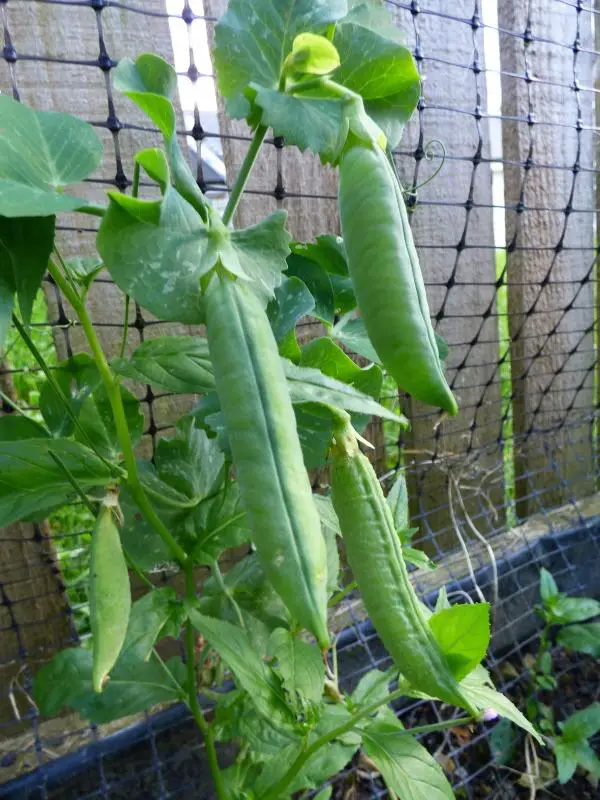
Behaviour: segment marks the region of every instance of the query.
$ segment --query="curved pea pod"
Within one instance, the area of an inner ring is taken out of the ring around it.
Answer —
[[[231,448],[242,500],[248,512],[258,556],[267,576],[295,619],[313,634],[322,648],[330,644],[327,629],[327,558],[320,523],[304,463],[293,410],[281,361],[267,316],[256,296],[240,282],[216,273],[206,291],[208,344],[218,393]]]
[[[398,181],[385,153],[378,146],[354,145],[343,155],[340,166],[339,201],[342,232],[347,252],[350,273],[361,314],[371,341],[383,364],[401,388],[419,400],[438,407],[453,415],[457,414],[458,406],[445,378],[429,313],[424,283],[403,197]]]
[[[465,708],[475,716],[478,712],[463,695],[460,685],[453,675],[426,619],[423,608],[410,582],[399,539],[394,526],[391,512],[372,466],[359,449],[352,429],[338,434],[332,452],[331,472],[333,505],[339,518],[347,556],[367,611],[383,643],[404,676],[415,689],[454,705]]]
[[[123,552],[118,528],[115,519],[115,508],[103,504],[97,518],[92,537],[89,589],[91,628],[93,640],[93,657],[92,680],[94,691],[101,692],[104,684],[121,651],[126,635],[131,607],[131,593],[127,565]]]

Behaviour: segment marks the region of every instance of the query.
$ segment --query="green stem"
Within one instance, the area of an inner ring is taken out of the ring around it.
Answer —
[[[185,627],[185,638],[188,679],[188,705],[196,723],[201,731],[205,744],[210,767],[218,797],[222,800],[228,800],[219,766],[212,729],[202,713],[198,698],[196,680],[195,647],[195,632],[192,624],[188,617]],[[187,601],[194,601],[196,597],[192,564],[185,567],[186,588],[185,592]]]
[[[250,146],[232,189],[229,199],[222,218],[224,224],[229,225],[236,211],[248,179],[268,130],[268,126],[260,125],[255,130]]]
[[[65,464],[63,462],[58,455],[51,451],[49,452],[50,456],[64,473],[82,502],[87,508],[94,518],[97,512],[94,506],[85,493],[85,492],[81,486]]]
[[[328,602],[328,607],[334,607],[340,602],[349,594],[357,589],[358,585],[356,581],[353,581],[346,586],[331,598]]]
[[[181,565],[187,564],[187,557],[184,551],[155,512],[146,495],[139,477],[136,460],[131,440],[119,384],[109,365],[88,313],[82,301],[56,266],[50,262],[49,272],[60,290],[73,307],[80,321],[108,395],[127,473],[127,483],[131,493],[143,515],[168,547],[177,562]]]
[[[129,321],[130,297],[127,293],[125,296],[124,312],[123,329],[119,353],[120,358],[124,357],[127,344]],[[132,197],[137,198],[139,194],[140,178],[141,171],[139,162],[136,160],[134,164],[134,169],[132,185]]]
[[[370,716],[381,707],[405,695],[405,688],[394,691],[385,698],[375,702],[353,716],[346,722],[315,740],[310,746],[299,755],[279,782],[258,800],[275,800],[281,796],[303,767],[318,750],[353,729],[360,720]],[[472,723],[472,717],[463,717],[404,730],[398,729],[397,736],[423,734]]]
[[[240,627],[244,630],[246,630],[246,625],[240,608],[228,586],[227,586],[225,582],[217,560],[215,560],[211,566],[212,571],[218,586],[223,594],[225,595],[235,611]]]

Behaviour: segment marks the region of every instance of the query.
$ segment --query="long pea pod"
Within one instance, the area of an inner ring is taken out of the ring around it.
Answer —
[[[445,378],[429,313],[424,283],[403,197],[396,175],[385,153],[379,145],[354,144],[343,154],[340,165],[339,202],[342,232],[347,252],[350,272],[361,314],[371,341],[383,364],[401,388],[419,400],[438,407],[453,415],[457,414],[458,406]]]
[[[91,628],[93,641],[92,683],[95,692],[101,692],[104,684],[121,651],[126,635],[131,607],[131,595],[127,564],[123,552],[118,528],[114,517],[115,507],[104,503],[100,509],[92,536],[89,588]]]
[[[331,463],[332,501],[340,522],[347,557],[361,593],[365,607],[383,643],[404,676],[413,688],[456,706],[463,707],[475,716],[478,712],[464,696],[450,669],[429,625],[422,606],[410,582],[399,539],[395,529],[391,512],[371,463],[360,451],[353,431],[348,424],[336,433]]]
[[[256,296],[240,282],[217,273],[211,279],[206,292],[208,341],[217,390],[225,422],[242,499],[249,514],[258,556],[267,576],[295,619],[313,634],[322,648],[328,647],[326,582],[327,578],[326,552],[318,515],[304,463],[283,367],[266,313]]]

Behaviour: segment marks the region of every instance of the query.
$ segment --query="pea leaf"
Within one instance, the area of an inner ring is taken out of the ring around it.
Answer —
[[[457,605],[436,612],[429,618],[429,625],[456,679],[460,681],[472,671],[479,664],[486,654],[490,638],[489,603],[477,603]]]
[[[404,417],[398,416],[374,400],[371,394],[360,390],[357,385],[364,384],[364,379],[357,376],[364,371],[352,364],[356,371],[352,376],[354,380],[353,384],[346,383],[328,376],[319,370],[303,366],[297,366],[291,362],[284,360],[284,367],[293,404],[314,403],[321,403],[334,406],[360,414],[388,419],[402,425],[409,424]],[[366,372],[374,369],[372,365]],[[344,377],[349,377],[347,372]]]
[[[384,672],[374,669],[363,675],[352,694],[352,702],[359,706],[368,706],[376,702],[384,700],[389,695],[389,684],[392,679],[392,669]]]
[[[0,95],[0,117],[2,124],[0,131],[0,215],[7,217],[24,217],[51,216],[62,211],[72,211],[82,205],[82,201],[63,192],[64,187],[82,180],[92,173],[100,164],[102,157],[102,146],[93,128],[83,121],[64,113],[35,111],[5,95]]]
[[[72,278],[86,290],[88,290],[95,279],[104,267],[103,261],[95,256],[78,256],[66,260],[66,266]]]
[[[387,502],[392,512],[395,527],[397,531],[406,531],[410,526],[410,520],[408,498],[408,492],[404,470],[399,470],[391,489],[387,496]]]
[[[39,407],[45,422],[52,433],[57,436],[69,436],[73,433],[74,427],[73,417],[66,412],[65,405],[66,399],[73,415],[77,418],[85,400],[100,384],[101,378],[94,361],[88,353],[80,353],[58,363],[52,375],[62,394],[62,398],[50,382],[46,381],[40,393]]]
[[[23,441],[0,442],[0,526],[5,526],[13,522],[32,517],[40,518],[53,509],[72,501],[76,496],[71,483],[51,455],[47,440],[40,438]],[[89,449],[81,444],[64,439],[54,439],[51,450],[84,489],[109,485],[113,478],[108,466]]]
[[[388,721],[373,721],[363,729],[363,747],[366,754],[377,766],[388,788],[401,797],[409,797],[415,800],[452,800],[454,793],[439,764],[427,750],[412,736],[403,731],[401,724]]]
[[[403,553],[405,561],[411,564],[417,568],[432,571],[437,568],[435,564],[424,551],[411,547],[403,546]]]
[[[557,636],[557,641],[560,646],[579,652],[588,654],[596,658],[600,658],[600,623],[590,623],[583,625],[576,624],[561,628]]]
[[[370,341],[362,318],[351,318],[344,316],[334,328],[332,332],[333,337],[339,341],[350,350],[364,357],[377,364],[381,363],[379,357]]]
[[[298,278],[303,282],[314,299],[314,307],[311,311],[314,317],[329,325],[333,324],[335,315],[335,301],[332,283],[330,278],[326,271],[314,261],[292,253],[287,260],[287,276]]]
[[[196,563],[210,565],[224,550],[240,546],[249,542],[253,536],[247,513],[242,503],[237,483],[233,483],[210,503],[201,503],[194,515],[196,543],[192,552],[192,557]]]
[[[296,637],[289,631],[283,628],[278,628],[270,635],[269,649],[270,653],[276,661],[276,670],[281,676],[284,689],[289,693],[295,704],[298,695],[301,701],[318,705],[322,700],[325,674],[325,666],[320,651],[316,645],[312,645]]]
[[[185,393],[203,393],[215,390],[215,384],[209,354],[207,340],[201,337],[183,336],[166,336],[145,342],[137,348],[129,359],[117,359],[112,362],[113,369],[119,374],[137,381],[158,386],[172,392]]]
[[[98,249],[117,285],[139,303],[160,318],[188,323],[202,322],[204,317],[203,302],[200,291],[200,280],[220,262],[229,272],[252,282],[252,288],[266,303],[282,280],[281,273],[286,267],[285,260],[289,252],[289,236],[285,230],[286,212],[276,212],[259,224],[247,229],[230,231],[215,220],[211,228],[206,227],[195,209],[174,189],[168,188],[163,200],[155,202],[137,200],[113,193],[108,211],[102,221],[97,240]]]
[[[0,419],[0,442],[11,442],[31,439],[44,438],[49,438],[49,432],[42,426],[31,418],[16,413],[4,415]]]
[[[298,242],[292,243],[291,248],[293,254],[301,256],[315,262],[327,272],[333,275],[337,275],[341,277],[348,276],[349,271],[346,254],[342,237],[326,234],[317,237],[315,242],[306,243]]]
[[[176,592],[172,587],[165,587],[150,591],[132,605],[126,636],[119,659],[121,661],[134,657],[145,661],[149,659],[152,650],[162,631],[177,612],[179,605]]]
[[[215,48],[213,54],[219,89],[226,101],[228,113],[237,119],[250,115],[250,106],[244,95],[245,88],[252,83],[271,89],[277,88],[285,61],[292,49],[296,36],[303,33],[320,33],[345,15],[347,6],[346,0],[281,0],[275,4],[270,0],[231,0],[227,11],[216,26],[215,35]]]
[[[81,428],[75,428],[75,439],[84,443],[92,444],[98,453],[109,459],[116,459],[121,451],[120,443],[109,397],[105,387],[102,383],[89,395],[83,400],[79,412],[79,421]],[[139,402],[135,396],[121,385],[119,389],[131,440],[134,445],[141,439],[144,430],[145,420]]]
[[[24,217],[16,219],[0,216],[0,269],[3,300],[2,305],[3,311],[0,329],[4,329],[4,335],[0,334],[0,352],[3,348],[12,312],[12,297],[16,294],[24,323],[29,326],[34,301],[43,279],[54,242],[55,217],[51,216],[41,219],[33,217]],[[0,209],[2,206],[2,183],[0,179]],[[1,149],[0,151],[0,169],[1,167]],[[0,116],[2,107],[0,102]]]
[[[301,33],[294,39],[291,52],[286,60],[286,65],[289,70],[309,75],[326,75],[336,69],[340,64],[339,55],[335,47],[329,39],[323,36],[310,33]]]
[[[231,623],[201,614],[193,604],[185,604],[189,618],[194,626],[220,655],[235,674],[238,685],[248,692],[258,712],[273,722],[288,726],[292,721],[292,715],[286,701],[285,695],[275,674],[258,656],[246,632]]]
[[[338,548],[337,537],[341,535],[338,518],[333,508],[331,498],[327,496],[315,494],[313,498],[320,517],[322,531],[326,546],[327,560],[327,589],[330,594],[337,590],[339,583],[340,560]]]
[[[332,415],[318,403],[305,403],[294,406],[297,428],[302,450],[306,470],[316,469],[326,463],[328,453],[333,436],[334,422]]]
[[[295,329],[297,322],[312,311],[315,305],[315,301],[309,290],[303,282],[295,277],[284,278],[280,286],[275,289],[274,298],[267,307],[267,312],[275,338],[280,343],[288,334]]]

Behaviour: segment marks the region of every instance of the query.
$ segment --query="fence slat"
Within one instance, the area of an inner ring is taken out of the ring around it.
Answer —
[[[417,401],[408,406],[413,429],[404,441],[404,463],[413,464],[410,490],[413,513],[426,536],[433,531],[436,551],[458,546],[448,509],[448,484],[453,484],[453,506],[460,529],[467,512],[481,533],[502,525],[503,516],[502,460],[498,445],[501,418],[499,377],[497,373],[498,339],[495,294],[495,264],[492,210],[492,175],[489,161],[489,135],[485,118],[486,98],[482,28],[470,26],[476,5],[469,0],[452,3],[452,19],[445,17],[449,6],[442,0],[427,3],[427,13],[397,12],[398,24],[407,32],[409,44],[414,47],[423,78],[423,106],[408,125],[396,159],[406,186],[424,181],[434,169],[423,160],[428,141],[439,140],[446,150],[446,160],[438,177],[418,191],[418,203],[411,222],[427,287],[431,313],[438,333],[450,344],[447,375],[461,408],[459,416],[433,429],[439,417]],[[453,481],[460,484],[464,510]]]
[[[540,509],[562,504],[570,497],[581,497],[594,491],[592,433],[594,346],[592,328],[595,318],[592,282],[594,275],[594,126],[593,56],[584,51],[593,49],[592,13],[549,0],[520,0],[499,4],[499,26],[501,33],[502,94],[503,130],[507,257],[514,418],[517,513],[523,518]]]

